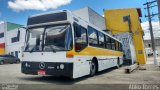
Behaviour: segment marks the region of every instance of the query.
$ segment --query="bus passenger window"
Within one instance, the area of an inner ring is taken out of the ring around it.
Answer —
[[[108,36],[104,37],[106,38],[106,47],[107,49],[111,49],[111,38]]]
[[[116,46],[116,51],[119,51],[119,42],[117,41],[115,42]]]
[[[119,43],[119,51],[122,51],[122,45],[123,44]]]
[[[112,50],[115,50],[116,48],[115,44],[115,40],[113,39],[111,39]]]
[[[98,46],[97,31],[96,30],[90,27],[88,27],[88,35],[89,41],[89,45],[94,46]]]
[[[76,51],[80,51],[86,47],[87,45],[87,30],[84,28],[80,26],[80,28],[75,28],[74,26],[75,32],[75,47]]]
[[[100,32],[98,32],[99,45],[99,47],[104,48],[105,48],[104,38],[104,34]]]

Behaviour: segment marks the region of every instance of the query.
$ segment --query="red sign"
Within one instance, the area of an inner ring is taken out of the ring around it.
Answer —
[[[46,74],[45,70],[38,70],[38,75],[42,75],[42,76],[46,75]]]

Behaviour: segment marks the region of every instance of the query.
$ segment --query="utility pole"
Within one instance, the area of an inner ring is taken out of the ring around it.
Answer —
[[[158,12],[159,23],[160,25],[160,0],[157,0]]]
[[[156,52],[155,44],[153,31],[152,24],[152,17],[156,16],[154,15],[159,15],[157,14],[150,14],[150,8],[155,6],[150,6],[154,3],[158,1],[151,1],[153,2],[148,2],[143,5],[146,5],[147,13],[148,11],[148,16],[145,17],[148,17],[149,27],[151,38],[152,47],[154,58],[154,64],[157,65],[158,65],[157,57]]]

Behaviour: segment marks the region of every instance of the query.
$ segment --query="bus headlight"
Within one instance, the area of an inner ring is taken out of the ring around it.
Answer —
[[[57,69],[59,69],[59,66],[57,66]]]
[[[25,63],[25,67],[29,67],[31,66],[27,63]]]
[[[64,69],[64,64],[60,64],[60,69]]]

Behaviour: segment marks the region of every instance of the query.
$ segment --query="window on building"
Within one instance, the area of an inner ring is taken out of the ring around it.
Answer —
[[[18,30],[17,36],[12,38],[11,37],[11,42],[14,43],[19,41],[20,39],[20,31]]]
[[[18,51],[15,51],[15,57],[19,58],[18,57]]]
[[[20,30],[18,30],[17,37],[17,41],[21,40],[20,39]]]
[[[17,38],[18,37],[14,37],[12,38],[11,39],[12,44],[13,43],[18,41]]]
[[[14,52],[10,52],[12,53],[10,54],[14,56]]]
[[[151,47],[151,44],[148,44],[148,47]]]
[[[0,33],[0,38],[3,38],[4,37],[4,33]]]

